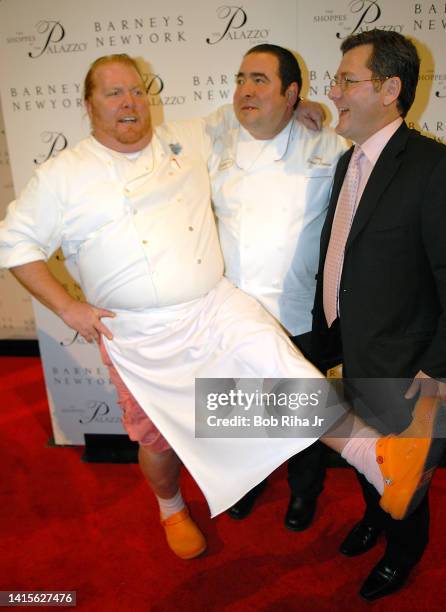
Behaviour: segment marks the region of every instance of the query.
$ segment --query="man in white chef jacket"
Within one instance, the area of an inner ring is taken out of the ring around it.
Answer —
[[[5,220],[0,223],[0,267],[10,268],[19,281],[37,298],[88,341],[98,341],[118,392],[126,430],[140,445],[140,467],[157,498],[168,544],[176,555],[187,560],[204,552],[207,542],[191,518],[179,491],[179,466],[184,463],[204,493],[213,515],[226,509],[290,457],[309,446],[345,413],[337,404],[324,414],[327,422],[313,433],[290,437],[195,437],[195,378],[223,378],[221,385],[226,392],[227,383],[242,378],[316,379],[322,388],[322,375],[292,345],[275,320],[258,303],[223,278],[223,264],[210,202],[210,188],[207,162],[211,151],[200,122],[191,122],[152,129],[148,100],[139,68],[128,55],[112,55],[94,61],[85,79],[84,96],[92,127],[92,135],[39,167],[16,201],[9,206]],[[346,418],[326,441],[367,477],[382,494],[383,508],[401,514],[409,507],[424,473],[423,465],[431,444],[397,438],[399,445],[384,440],[352,416],[347,414],[349,437],[344,433]],[[68,268],[81,285],[87,301],[78,303],[52,276],[46,262],[59,245],[64,252]],[[400,463],[410,464],[411,488],[401,475]],[[379,451],[385,470],[375,461]],[[407,493],[402,511],[401,488]]]
[[[328,204],[329,193],[337,161],[347,147],[346,142],[327,127],[318,132],[309,129],[295,119],[294,111],[299,101],[302,79],[299,63],[291,52],[277,45],[263,44],[252,48],[245,54],[237,75],[233,104],[235,115],[231,125],[214,145],[215,153],[211,170],[213,201],[225,265],[225,275],[232,283],[257,299],[280,323],[304,355],[311,360],[310,340],[320,235]],[[288,478],[291,494],[285,518],[285,526],[294,531],[304,530],[311,524],[316,507],[317,498],[322,489],[325,472],[323,446],[317,442],[288,461]],[[227,512],[232,518],[241,519],[247,517],[266,483],[262,482]]]

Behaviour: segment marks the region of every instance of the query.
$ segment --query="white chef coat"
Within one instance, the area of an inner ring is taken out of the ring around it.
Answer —
[[[37,170],[17,202],[12,203],[0,228],[0,266],[9,267],[37,260],[46,260],[61,245],[68,269],[83,288],[87,301],[99,307],[114,309],[135,309],[157,307],[185,302],[205,295],[222,277],[223,265],[212,213],[209,206],[210,192],[206,162],[209,150],[199,122],[181,122],[159,130],[148,147],[134,160],[104,147],[92,137],[83,140],[74,149],[65,151]],[[176,144],[182,149],[175,155],[168,145],[177,150]]]
[[[222,262],[210,203],[209,182],[206,169],[207,143],[197,122],[158,130],[151,145],[134,159],[107,149],[90,137],[70,151],[63,152],[39,169],[0,225],[0,266],[8,267],[45,259],[61,244],[70,268],[79,280],[88,300],[97,306],[109,308],[118,315],[106,321],[114,340],[104,339],[104,344],[118,372],[134,396],[177,453],[202,489],[214,515],[230,506],[283,462],[315,441],[315,437],[277,438],[195,438],[195,378],[322,378],[321,374],[296,351],[278,325],[256,301],[232,286],[222,275]]]
[[[225,274],[234,284],[260,301],[293,337],[311,330],[311,312],[314,300],[319,253],[319,240],[328,205],[329,195],[337,160],[347,148],[347,142],[326,127],[320,133],[309,130],[294,119],[273,139],[263,141],[254,139],[236,120],[229,106],[207,119],[211,126],[217,122],[224,110],[228,126],[215,144],[211,167],[212,195],[225,265]]]

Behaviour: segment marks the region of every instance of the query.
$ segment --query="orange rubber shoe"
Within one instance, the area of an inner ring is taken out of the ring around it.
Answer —
[[[445,416],[444,410],[437,398],[427,397],[421,397],[416,404],[411,425],[398,436],[389,436],[378,440],[376,447],[376,459],[381,471],[384,481],[384,491],[379,505],[395,519],[404,519],[413,512],[422,500],[426,493],[434,472],[441,458],[446,443],[444,434]]]
[[[175,554],[182,559],[191,559],[196,557],[203,553],[206,549],[206,541],[203,535],[189,515],[190,514],[186,506],[184,509],[176,513],[161,521],[161,523],[164,528],[168,545]]]

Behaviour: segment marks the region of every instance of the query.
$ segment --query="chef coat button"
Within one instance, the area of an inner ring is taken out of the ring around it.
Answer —
[[[147,243],[148,245],[148,241],[146,240],[142,240],[142,244],[146,245]]]
[[[190,231],[194,231],[194,228],[191,226],[189,226],[188,229]]]
[[[138,211],[137,210],[133,210],[133,215],[137,215]]]
[[[201,258],[200,260],[199,258],[197,261],[198,264],[201,264],[202,262]]]

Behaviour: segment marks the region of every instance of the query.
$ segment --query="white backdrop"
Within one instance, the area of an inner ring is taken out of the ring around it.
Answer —
[[[0,270],[0,339],[34,339],[36,335],[35,325],[30,296],[13,278],[8,270]],[[14,192],[10,165],[2,112],[0,104],[0,218],[2,218],[8,204],[14,197]]]
[[[231,6],[215,0],[130,0],[123,3],[112,3],[106,0],[82,0],[61,2],[57,0],[0,0],[0,89],[13,183],[17,193],[22,189],[36,166],[82,138],[90,131],[82,104],[82,81],[89,64],[98,56],[110,53],[125,52],[140,59],[146,75],[155,122],[201,115],[232,99],[234,77],[242,55],[250,46],[266,42],[280,44],[298,52],[304,75],[304,95],[323,102],[328,108],[331,122],[336,121],[334,108],[326,97],[328,86],[340,60],[339,46],[343,38],[353,32],[376,27],[392,29],[413,37],[422,57],[422,71],[416,103],[408,119],[410,123],[439,140],[444,140],[446,133],[446,6],[444,0],[415,2],[400,0],[248,0]],[[41,305],[35,304],[34,308],[56,440],[60,444],[83,444],[83,433],[122,432],[114,393],[95,348],[80,340],[71,344],[72,331]],[[8,273],[0,273],[0,339],[5,333],[20,338],[33,333],[32,319],[22,290],[14,287]],[[0,211],[12,195],[8,158],[0,124]],[[69,290],[80,297],[80,290],[66,275],[61,261],[54,257],[51,268]]]

